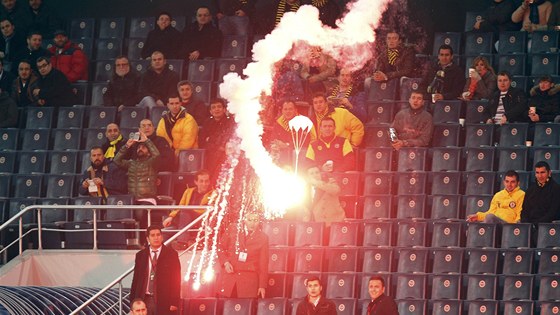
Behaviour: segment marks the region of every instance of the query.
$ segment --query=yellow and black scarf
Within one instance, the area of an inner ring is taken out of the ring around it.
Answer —
[[[390,65],[395,65],[397,59],[399,55],[399,53],[398,49],[388,49],[387,56],[388,54],[388,61]]]
[[[122,133],[116,140],[109,142],[109,146],[104,154],[105,158],[109,158],[110,159],[114,158],[114,157],[116,153],[116,144],[122,140],[123,138]]]
[[[286,12],[286,8],[287,4],[286,0],[280,0],[277,9],[276,17],[275,22],[275,26],[279,24],[281,19]],[[290,5],[290,10],[291,12],[295,12],[299,9],[300,5],[300,1],[298,1],[292,5]]]

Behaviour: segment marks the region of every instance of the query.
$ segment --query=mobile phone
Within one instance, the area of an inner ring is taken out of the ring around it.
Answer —
[[[136,133],[132,134],[131,138],[132,140],[136,140],[136,141],[140,140],[140,133],[138,132],[134,132]]]

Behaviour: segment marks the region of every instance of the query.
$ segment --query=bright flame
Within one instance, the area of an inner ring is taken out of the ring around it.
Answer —
[[[260,179],[262,188],[263,199],[264,205],[275,205],[278,211],[265,212],[265,219],[272,219],[284,214],[285,210],[301,204],[305,197],[306,185],[304,180],[291,172],[287,172],[282,169],[271,169],[269,176]],[[279,209],[283,210],[281,213]]]
[[[205,282],[209,282],[213,280],[214,278],[214,271],[211,266],[208,266],[208,267],[204,273],[204,277],[203,278]]]
[[[201,285],[199,281],[195,281],[192,286],[193,290],[198,291],[200,289]]]

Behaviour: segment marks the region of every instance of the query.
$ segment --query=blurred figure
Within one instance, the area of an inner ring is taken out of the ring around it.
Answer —
[[[304,216],[303,221],[325,222],[325,226],[329,227],[332,222],[342,222],[345,218],[345,212],[340,203],[339,197],[340,195],[340,187],[334,178],[327,173],[322,173],[318,166],[312,166],[307,171],[308,178],[307,179],[311,189],[311,196],[309,207]]]
[[[548,20],[552,10],[552,3],[547,0],[523,0],[520,6],[512,13],[511,18],[514,23],[518,23],[522,22],[522,31],[531,32],[541,30],[547,30],[548,26]]]
[[[497,87],[495,72],[485,57],[479,56],[473,60],[470,70],[469,68],[469,75],[466,81],[462,94],[462,98],[466,100],[474,100],[489,99],[495,91]]]
[[[326,91],[325,83],[329,77],[334,76],[336,71],[336,61],[328,55],[323,53],[321,47],[315,46],[310,48],[307,57],[303,62],[302,68],[300,75],[303,80],[305,94],[308,97],[315,93],[324,92]]]
[[[225,35],[249,35],[253,16],[254,14],[256,0],[212,0],[217,11],[216,15],[218,19],[219,30]]]
[[[32,92],[34,96],[38,98],[38,104],[41,106],[53,107],[64,106],[71,106],[79,103],[78,99],[74,92],[70,83],[64,74],[60,71],[54,68],[50,61],[47,57],[39,57],[36,64],[40,75],[38,82],[38,88],[35,88]]]
[[[500,32],[509,31],[514,31],[519,30],[518,25],[511,20],[512,13],[517,9],[514,0],[493,0],[490,5],[482,14],[482,18],[473,24],[473,31],[490,32],[494,33],[495,40],[497,40]]]

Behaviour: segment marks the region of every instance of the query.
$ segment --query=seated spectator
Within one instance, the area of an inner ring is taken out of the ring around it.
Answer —
[[[156,134],[166,140],[178,156],[180,150],[190,149],[198,147],[197,136],[198,138],[198,126],[195,120],[185,109],[181,107],[180,97],[173,95],[168,98],[167,106],[169,111],[163,115],[158,124]]]
[[[458,65],[454,64],[453,59],[453,48],[445,43],[439,47],[438,54],[438,61],[436,64],[432,64],[426,75],[422,81],[423,90],[432,95],[432,103],[441,100],[455,100],[461,96],[462,90],[465,83],[464,72],[462,68]]]
[[[38,58],[42,57],[46,57],[50,58],[51,54],[48,50],[42,47],[42,34],[36,31],[33,31],[28,34],[27,39],[27,48],[21,56],[20,60],[23,59],[29,61],[32,66],[33,71],[38,72],[38,70],[36,67],[36,62]]]
[[[177,159],[174,151],[170,146],[165,138],[156,135],[155,128],[151,120],[149,119],[144,119],[140,121],[139,131],[143,132],[154,144],[160,153],[157,163],[158,171],[163,172],[171,172],[176,171]],[[136,148],[134,144],[131,149],[132,157],[135,160]]]
[[[0,8],[0,17],[4,18],[4,17],[9,19],[14,22],[16,27],[25,34],[26,29],[25,28],[25,11],[24,13],[25,8],[15,0],[2,0]]]
[[[174,71],[169,69],[164,55],[158,51],[154,51],[151,56],[151,66],[142,76],[139,91],[139,95],[142,99],[137,106],[151,108],[157,106],[164,106],[168,96],[176,93],[176,86],[179,80],[179,75]]]
[[[337,308],[335,303],[321,294],[323,289],[320,278],[316,276],[310,276],[304,284],[306,288],[308,294],[303,300],[299,302],[296,311],[295,315],[318,314],[333,315],[337,315]]]
[[[321,173],[320,169],[316,166],[312,166],[307,171],[307,180],[312,190],[309,208],[302,221],[326,222],[325,224],[328,228],[332,222],[342,222],[345,218],[345,212],[340,203],[339,197],[340,195],[340,187],[334,178],[325,173]]]
[[[291,57],[287,57],[277,62],[274,66],[273,75],[272,98],[278,102],[281,100],[287,99],[304,100],[305,98],[302,82],[299,72],[300,64],[296,61],[291,59]]]
[[[90,157],[91,165],[87,167],[83,174],[81,184],[79,191],[80,195],[84,195],[97,196],[105,198],[110,195],[121,195],[127,193],[127,180],[126,171],[120,168],[110,160],[105,158],[102,147],[95,146],[90,149]]]
[[[560,122],[560,86],[554,84],[551,77],[547,75],[540,78],[538,85],[534,87],[530,90],[529,109],[529,118],[532,123],[542,122]]]
[[[226,145],[235,132],[235,122],[234,118],[227,115],[226,101],[223,99],[213,99],[210,103],[210,111],[211,117],[204,122],[200,131],[199,138],[199,147],[205,149],[205,167],[210,173],[213,183],[216,182],[222,165],[226,158]]]
[[[18,120],[18,114],[16,102],[12,99],[8,93],[3,90],[0,94],[0,128],[16,127]]]
[[[369,278],[368,284],[368,292],[370,296],[371,300],[367,307],[367,315],[399,315],[397,305],[393,299],[387,295],[385,295],[385,282],[383,278],[379,275],[374,275]]]
[[[183,42],[181,56],[182,59],[193,60],[208,58],[219,58],[221,54],[222,44],[223,40],[221,31],[212,24],[212,16],[209,8],[201,5],[196,12],[196,21],[191,24],[187,24],[182,32],[182,38]]]
[[[111,123],[106,126],[106,133],[105,131],[106,140],[102,147],[104,153],[104,157],[110,160],[112,160],[120,149],[127,141],[123,136],[118,125],[115,123]]]
[[[505,72],[499,72],[497,76],[497,83],[498,91],[494,92],[489,102],[488,106],[484,109],[484,113],[486,116],[486,123],[490,124],[494,123],[500,125],[510,122],[527,122],[528,120],[527,113],[528,115],[527,99],[523,90],[511,86],[511,77],[509,73]]]
[[[552,3],[547,0],[523,0],[520,6],[512,13],[511,18],[514,23],[518,23],[522,22],[522,31],[531,32],[541,30],[546,30],[548,27],[547,23],[552,10]]]
[[[522,207],[524,201],[525,193],[519,186],[519,174],[511,169],[504,174],[503,186],[504,184],[504,189],[496,193],[492,199],[489,209],[485,212],[479,212],[467,216],[467,221],[472,222],[499,223],[517,223],[521,219]]]
[[[56,36],[55,31],[62,28],[62,26],[60,21],[56,15],[53,9],[52,9],[43,3],[43,0],[29,0],[29,6],[23,11],[27,14],[24,14],[25,20],[25,30],[36,30],[40,32],[44,38],[52,38]]]
[[[360,87],[353,81],[353,72],[348,68],[342,68],[339,73],[338,80],[338,84],[330,91],[328,100],[332,102],[334,106],[344,108],[348,110],[358,118],[363,123],[367,122],[366,96],[364,92],[360,91]]]
[[[373,73],[373,80],[377,82],[387,81],[393,79],[399,79],[402,77],[414,77],[414,72],[415,52],[413,48],[403,45],[399,32],[392,30],[386,34],[386,46],[378,53],[377,64]]]
[[[134,71],[130,71],[130,64],[128,58],[125,56],[120,56],[115,59],[115,70],[110,81],[108,83],[106,92],[103,96],[104,104],[106,106],[113,106],[118,107],[119,113],[126,106],[135,106],[139,100],[138,90],[140,85],[140,76]]]
[[[469,68],[469,75],[463,89],[462,98],[466,100],[479,100],[484,99],[488,100],[496,90],[496,76],[494,70],[485,57],[479,56],[473,60],[470,70]]]
[[[289,121],[293,118],[298,115],[297,107],[294,101],[290,100],[287,100],[282,103],[281,110],[281,114],[277,119],[270,129],[269,133],[270,145],[270,150],[278,154],[278,158],[276,162],[280,165],[287,166],[292,164],[292,157],[294,150],[294,146],[292,136],[292,132],[289,126]],[[307,137],[305,142],[301,144],[301,148],[307,148],[309,141]]]
[[[310,48],[307,57],[303,62],[300,75],[303,80],[304,90],[307,96],[315,94],[314,93],[324,92],[327,90],[325,83],[328,78],[334,76],[336,71],[336,61],[328,55],[323,53],[321,47],[316,46]]]
[[[409,100],[409,108],[400,110],[396,115],[391,125],[395,130],[398,139],[392,141],[392,146],[397,150],[403,147],[427,147],[430,143],[433,130],[433,123],[431,114],[425,110],[424,105],[423,93],[419,91],[412,91]]]
[[[256,0],[215,0],[214,3],[217,13],[216,14],[218,21],[219,30],[225,35],[249,35],[250,31],[251,23],[254,13]]]
[[[489,7],[482,13],[482,18],[476,21],[472,28],[476,31],[485,32],[493,32],[496,40],[500,32],[509,31],[514,31],[519,30],[518,25],[512,21],[511,16],[516,9],[514,0],[493,0]]]
[[[0,40],[0,57],[4,63],[8,66],[8,70],[11,70],[11,64],[14,63],[13,68],[17,67],[17,62],[19,61],[21,56],[25,53],[25,47],[26,45],[25,34],[15,28],[14,22],[6,17],[2,17],[4,18],[0,18],[0,30],[2,34],[2,38]]]
[[[560,30],[560,2],[556,2],[553,6],[551,10],[551,13],[548,20],[548,29],[551,30]]]
[[[38,89],[38,78],[32,70],[30,62],[26,61],[21,61],[18,66],[18,77],[13,81],[12,90],[12,97],[16,102],[18,107],[35,106],[39,105],[38,102],[39,98],[33,94],[33,90]]]
[[[15,79],[15,78],[13,74],[11,72],[4,68],[4,62],[0,57],[0,92],[6,92],[9,96],[12,92],[13,83]]]
[[[68,80],[64,74],[58,70],[54,68],[47,57],[40,57],[36,62],[40,75],[38,82],[38,88],[33,90],[33,95],[39,98],[38,104],[42,106],[52,107],[65,106],[70,106],[78,104],[78,100]]]
[[[325,96],[323,93],[318,93],[314,95],[312,100],[313,112],[311,119],[313,122],[314,126],[311,132],[311,140],[315,140],[317,136],[316,126],[320,126],[320,121],[326,117],[331,117],[335,122],[335,135],[346,138],[348,139],[353,147],[358,147],[362,142],[364,135],[364,125],[360,120],[346,109],[330,106]]]
[[[352,147],[348,139],[334,135],[336,127],[334,119],[330,117],[326,117],[321,120],[319,130],[319,137],[311,142],[307,150],[306,157],[313,162],[311,164],[320,165],[323,172],[341,172],[354,170],[355,166],[355,155]]]
[[[52,54],[51,61],[54,68],[62,72],[67,78],[70,83],[74,83],[79,80],[88,81],[88,58],[79,46],[69,40],[65,30],[57,30],[54,34],[55,36],[53,40],[54,44],[48,51]]]
[[[319,19],[321,20],[322,24],[335,28],[337,27],[335,22],[340,16],[340,9],[336,1],[332,0],[325,0],[321,1],[306,1],[306,4],[310,4],[316,7],[319,11]]]
[[[180,97],[181,105],[195,120],[198,125],[204,123],[209,116],[207,107],[204,102],[193,95],[194,89],[193,85],[189,82],[184,80],[177,83],[177,89]]]
[[[172,17],[168,12],[162,12],[157,16],[156,25],[149,33],[144,46],[141,52],[141,58],[149,58],[154,52],[159,51],[165,56],[170,59],[175,59],[180,58],[181,33],[171,25]]]

